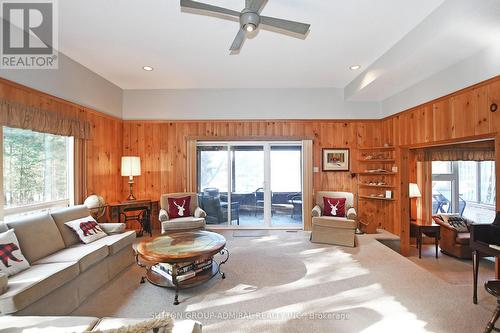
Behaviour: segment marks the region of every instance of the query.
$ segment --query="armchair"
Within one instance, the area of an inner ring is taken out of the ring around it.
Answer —
[[[323,243],[346,246],[355,247],[355,232],[358,226],[357,219],[357,214],[354,205],[354,194],[347,192],[333,192],[321,191],[316,193],[316,205],[312,211],[312,231],[310,241],[317,243]],[[346,210],[346,217],[324,216],[323,198],[324,196],[332,198],[346,198],[345,208]]]
[[[205,220],[206,214],[204,210],[199,207],[198,202],[198,197],[197,193],[191,192],[186,193],[174,193],[161,195],[160,202],[160,207],[159,218],[161,225],[162,233],[173,231],[200,229],[205,229]],[[192,216],[183,217],[170,219],[168,215],[168,198],[175,198],[184,197],[187,196],[191,196],[190,205],[190,211]]]
[[[463,259],[472,259],[472,250],[469,245],[470,241],[470,232],[460,232],[454,227],[448,223],[444,221],[437,215],[433,215],[432,217],[436,224],[440,225],[440,236],[439,245],[443,253]],[[469,226],[472,222],[472,221],[465,219]]]

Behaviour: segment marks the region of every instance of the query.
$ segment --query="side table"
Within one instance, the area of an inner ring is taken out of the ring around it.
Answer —
[[[424,235],[435,239],[435,254],[436,260],[438,257],[438,248],[440,236],[440,226],[432,221],[432,224],[425,224],[420,220],[415,220],[410,222],[410,234],[416,237],[416,244],[419,251],[419,258],[421,258],[422,240],[422,236]]]

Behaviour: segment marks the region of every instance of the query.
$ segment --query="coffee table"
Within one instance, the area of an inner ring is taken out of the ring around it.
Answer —
[[[178,297],[179,289],[191,288],[197,286],[206,282],[215,276],[220,274],[223,280],[226,276],[221,270],[221,265],[225,264],[229,258],[229,252],[226,248],[226,240],[222,235],[212,232],[198,230],[200,231],[191,231],[175,232],[161,235],[150,240],[139,243],[136,252],[136,263],[141,267],[146,268],[146,275],[141,278],[141,283],[144,283],[146,279],[154,285],[166,288],[175,288],[174,306],[179,304]],[[212,267],[199,273],[193,277],[182,281],[177,281],[179,264],[184,263],[193,263],[208,259],[212,259]],[[171,264],[171,280],[153,270],[152,267],[159,263]],[[219,253],[225,257],[219,262],[215,261],[214,256]]]

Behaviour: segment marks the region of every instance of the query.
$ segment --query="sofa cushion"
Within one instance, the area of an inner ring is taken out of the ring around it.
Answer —
[[[7,223],[8,227],[11,229],[15,229],[15,233],[23,253],[27,260],[31,263],[60,250],[64,248],[65,244],[57,226],[49,213],[44,213],[21,218]]]
[[[109,253],[110,255],[114,255],[124,248],[132,245],[136,237],[135,231],[128,231],[123,233],[110,235],[106,237],[99,239],[91,244],[106,246],[108,247]]]
[[[171,230],[194,229],[199,228],[203,228],[205,225],[205,218],[185,217],[184,218],[180,218],[172,219],[168,221],[162,222],[162,230],[164,231]]]
[[[80,243],[80,240],[74,231],[70,228],[65,225],[66,222],[77,219],[86,217],[90,215],[90,213],[87,207],[83,205],[79,205],[62,209],[51,213],[56,225],[60,232],[62,236],[64,242],[67,247]]]
[[[7,291],[0,296],[0,314],[9,314],[21,310],[31,304],[72,280],[78,276],[79,270],[77,262],[69,262],[67,263],[54,263],[39,265],[33,265],[28,269],[9,278],[8,287]]]
[[[93,265],[101,261],[108,256],[109,252],[107,245],[103,244],[96,244],[95,242],[90,244],[78,244],[68,248],[64,249],[44,258],[41,259],[34,263],[34,265],[51,263],[72,262],[78,262],[80,272],[83,272]]]
[[[43,333],[65,333],[72,332],[77,333],[87,331],[93,328],[98,323],[98,318],[92,317],[66,317],[62,316],[58,317],[44,316],[2,316],[0,319],[0,333]]]
[[[170,219],[192,216],[192,212],[190,210],[190,203],[191,197],[189,196],[183,196],[185,197],[175,198],[168,198],[168,215]]]
[[[341,217],[345,217],[346,215],[346,198],[332,198],[325,196],[323,197],[324,203],[324,208],[323,215],[328,216]]]
[[[4,273],[8,276],[16,274],[30,267],[30,265],[27,260],[22,253],[17,239],[15,233],[13,229],[7,231],[0,234],[0,272]]]
[[[93,242],[108,235],[101,229],[96,220],[92,216],[88,215],[89,216],[69,221],[65,223],[66,226],[72,229],[83,243],[88,244]]]
[[[168,333],[172,332],[174,321],[170,316],[164,318],[158,319],[151,318],[147,319],[118,318],[102,318],[97,325],[93,328],[92,332],[96,331],[110,333],[115,332],[119,329],[124,332],[138,332],[153,333],[153,330],[144,331],[144,328],[160,328],[159,332]]]
[[[464,245],[468,245],[470,240],[470,233],[460,232],[461,233],[457,233],[456,242],[456,243]]]

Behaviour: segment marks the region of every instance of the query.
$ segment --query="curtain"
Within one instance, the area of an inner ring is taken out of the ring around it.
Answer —
[[[74,138],[74,204],[77,205],[83,203],[87,196],[87,182],[86,175],[87,177],[86,148],[86,140],[78,138]]]
[[[416,150],[417,161],[495,161],[495,154],[494,141],[484,141],[486,142],[469,143],[465,144],[442,146],[419,149]]]
[[[302,197],[303,204],[304,230],[311,230],[312,226],[311,212],[313,207],[313,140],[302,140],[303,162],[303,199]]]
[[[41,108],[24,105],[3,99],[0,99],[0,125],[12,127],[65,136],[70,136],[81,139],[90,139],[91,133],[91,127],[89,122],[74,116],[64,115],[59,112],[39,109]]]
[[[197,140],[187,140],[187,187],[186,192],[197,192]]]

